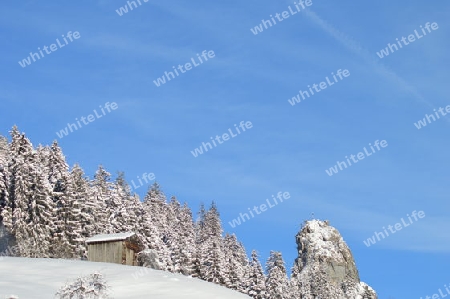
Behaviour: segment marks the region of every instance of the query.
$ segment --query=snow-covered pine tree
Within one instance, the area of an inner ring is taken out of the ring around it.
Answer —
[[[9,194],[9,202],[2,213],[3,217],[3,222],[9,232],[14,235],[22,256],[33,257],[47,257],[49,254],[49,245],[51,242],[51,232],[54,227],[54,219],[52,219],[52,214],[54,207],[50,197],[51,189],[47,179],[41,170],[37,153],[33,148],[31,142],[26,138],[24,134],[20,134],[17,127],[13,127],[11,134],[12,140],[9,148],[10,162],[8,166],[10,175]]]
[[[94,180],[92,182],[92,198],[94,202],[95,210],[94,214],[95,218],[96,226],[98,230],[94,233],[108,233],[108,230],[110,230],[109,222],[109,218],[113,211],[115,207],[115,203],[113,200],[111,192],[112,187],[110,182],[111,174],[104,169],[100,164],[94,176]]]
[[[53,249],[54,244],[58,244],[59,238],[55,239],[52,233],[56,231],[55,222],[55,216],[56,204],[52,201],[51,194],[51,187],[44,173],[40,171],[40,166],[36,163],[34,172],[31,173],[32,184],[28,196],[28,216],[26,220],[27,226],[26,233],[28,237],[26,241],[27,245],[22,247],[21,250],[22,256],[33,257],[55,257]]]
[[[172,196],[169,202],[166,207],[166,214],[165,212],[167,226],[164,232],[163,232],[165,244],[166,244],[170,253],[170,260],[171,262],[167,270],[171,272],[178,273],[180,268],[180,261],[178,258],[179,248],[177,243],[179,239],[178,237],[181,233],[179,225],[180,220],[179,216],[181,212],[181,206],[175,196]]]
[[[286,271],[285,264],[281,252],[271,251],[266,266],[267,277],[266,282],[266,288],[268,296],[267,295],[268,299],[291,299],[292,295],[289,287],[289,283]]]
[[[202,243],[203,245],[205,235],[203,232],[205,225],[205,219],[206,211],[203,203],[201,203],[199,211],[198,211],[196,220],[194,222],[195,244],[196,249],[195,252],[193,262],[194,267],[193,271],[192,276],[197,278],[201,278],[201,260],[200,247]]]
[[[55,140],[50,148],[38,148],[38,161],[43,173],[47,178],[51,189],[51,198],[55,206],[55,208],[52,214],[55,224],[54,230],[52,232],[53,238],[50,251],[51,256],[57,258],[72,258],[75,247],[74,240],[76,237],[73,230],[73,225],[68,224],[69,221],[74,221],[76,216],[72,215],[74,211],[72,205],[72,200],[68,189],[70,176],[69,173],[69,167],[63,154],[61,149]]]
[[[3,208],[1,216],[2,218],[2,223],[8,232],[14,235],[15,233],[13,230],[15,224],[13,220],[13,216],[15,209],[15,196],[14,192],[16,191],[14,186],[12,185],[16,184],[16,178],[12,175],[13,171],[17,173],[17,164],[18,164],[16,156],[18,155],[19,147],[19,142],[21,134],[18,130],[17,126],[14,126],[10,132],[13,141],[15,139],[14,148],[12,142],[8,145],[7,150],[7,154],[8,158],[7,161],[8,165],[7,172],[9,174],[8,187],[7,191],[8,195],[6,202]]]
[[[292,298],[301,298],[301,282],[299,278],[300,271],[299,264],[298,265],[295,261],[291,271],[290,285],[292,296]]]
[[[150,216],[151,221],[158,229],[162,234],[168,230],[169,226],[167,221],[168,209],[166,201],[166,197],[162,191],[158,183],[156,182],[151,185],[144,199],[144,204],[148,213]],[[163,241],[165,241],[165,237],[163,234],[162,237]]]
[[[203,227],[200,231],[200,240],[203,240],[198,246],[198,252],[200,264],[200,278],[207,281],[222,285],[227,285],[226,265],[224,253],[222,247],[222,236],[223,232],[219,213],[214,201],[210,208],[206,213],[203,221]]]
[[[227,280],[227,287],[238,291],[242,293],[247,293],[247,285],[248,283],[246,275],[249,271],[249,267],[248,258],[244,246],[239,242],[234,234],[230,235],[226,234],[223,241],[223,249],[225,257]]]
[[[248,279],[247,290],[248,295],[255,299],[267,299],[266,286],[265,282],[266,278],[261,264],[259,260],[257,252],[253,249],[251,256],[249,271],[247,274]]]
[[[18,128],[15,125],[10,132],[12,140],[9,146],[9,153],[10,159],[8,167],[8,171],[10,175],[9,192],[9,200],[2,212],[3,222],[8,232],[14,235],[18,246],[22,247],[26,247],[26,242],[29,238],[29,229],[28,225],[29,217],[29,197],[33,183],[30,177],[30,174],[34,168],[33,149],[31,144],[27,138],[19,132]]]
[[[7,230],[3,223],[3,211],[9,202],[8,194],[9,182],[8,161],[9,159],[8,142],[6,138],[0,135],[0,253],[5,253],[12,244],[10,244],[14,241],[10,234]]]
[[[146,221],[145,226],[146,236],[149,248],[157,251],[160,260],[161,270],[168,270],[172,264],[170,257],[170,253],[167,242],[168,240],[166,233],[168,229],[167,217],[168,209],[166,202],[166,198],[159,185],[156,181],[149,189],[144,199],[143,207],[144,206]],[[155,237],[156,233],[160,237]]]
[[[150,221],[146,221],[142,226],[144,234],[144,243],[146,244],[146,248],[153,250],[157,254],[158,260],[157,262],[159,270],[167,270],[169,265],[171,264],[170,255],[169,249],[168,249],[166,244],[161,240],[161,234],[156,226]]]
[[[8,142],[6,138],[0,135],[0,226],[2,222],[2,212],[7,204],[8,200],[8,182],[9,178],[8,169],[8,162],[9,158],[8,151]]]
[[[119,172],[114,184],[112,192],[113,202],[117,205],[110,216],[110,230],[112,233],[127,232],[137,232],[137,217],[135,212],[137,209],[136,205],[141,205],[140,201],[136,202],[134,197],[130,194],[130,188],[125,179],[125,176],[123,172]]]
[[[172,266],[173,268],[173,272],[189,275],[193,274],[194,270],[194,256],[196,252],[195,240],[194,225],[192,217],[192,212],[186,204],[181,208],[175,198],[172,198],[171,205],[171,209],[176,210],[176,219],[173,224],[172,228],[174,232],[173,236],[170,237],[172,241],[170,245]]]
[[[85,176],[83,169],[76,163],[71,169],[68,190],[70,195],[72,210],[71,216],[75,219],[69,218],[68,227],[71,227],[76,247],[75,250],[76,257],[82,257],[86,258],[85,240],[95,234],[99,229],[96,223],[96,219],[95,215],[97,208],[92,200],[93,195],[91,195],[91,191],[88,180]]]
[[[135,194],[131,196],[130,202],[135,204],[132,205],[132,209],[133,213],[136,217],[135,232],[139,237],[142,241],[144,246],[146,249],[150,248],[149,245],[150,240],[146,238],[150,238],[151,231],[150,226],[151,223],[148,219],[149,217],[143,203],[140,200],[139,195]]]
[[[190,209],[186,203],[185,203],[182,208],[180,215],[180,220],[179,225],[183,228],[182,233],[179,237],[179,243],[183,243],[182,247],[181,255],[182,267],[181,272],[185,275],[193,275],[195,268],[195,257],[196,251],[195,236],[194,223],[191,209]]]

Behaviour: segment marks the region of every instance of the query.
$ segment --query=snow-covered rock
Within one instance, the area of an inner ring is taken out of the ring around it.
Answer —
[[[295,262],[295,266],[298,270],[293,279],[303,299],[377,299],[377,295],[373,289],[365,283],[360,281],[359,274],[352,253],[340,234],[335,228],[329,225],[328,221],[311,220],[306,222],[301,230],[296,237],[298,253],[298,257]]]

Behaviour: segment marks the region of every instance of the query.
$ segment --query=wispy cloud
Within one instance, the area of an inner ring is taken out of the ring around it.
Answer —
[[[304,13],[310,21],[327,33],[344,46],[350,51],[362,58],[366,63],[372,66],[375,71],[391,82],[393,82],[404,91],[412,95],[419,102],[426,105],[431,108],[435,108],[437,107],[423,97],[418,90],[395,72],[384,65],[371,53],[362,47],[360,43],[344,33],[340,31],[331,24],[326,21],[310,9],[304,11]],[[447,121],[450,121],[448,118]]]

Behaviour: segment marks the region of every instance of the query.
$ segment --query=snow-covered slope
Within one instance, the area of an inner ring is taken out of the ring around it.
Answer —
[[[82,261],[20,258],[5,257],[0,262],[0,299],[8,298],[12,294],[16,295],[21,299],[52,299],[57,290],[68,281],[72,281],[82,275],[88,275],[97,271],[104,275],[105,279],[111,287],[111,298],[118,299],[177,299],[181,298],[188,299],[200,298],[209,299],[249,299],[250,297],[214,284],[181,275],[139,267],[124,266],[115,264],[101,263]]]

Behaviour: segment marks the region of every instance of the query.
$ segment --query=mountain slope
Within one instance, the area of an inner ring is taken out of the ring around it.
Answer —
[[[149,298],[156,299],[177,299],[181,298],[190,299],[213,299],[245,299],[250,297],[214,284],[177,274],[140,267],[125,266],[113,264],[71,260],[37,259],[5,257],[0,262],[0,299],[12,294],[16,295],[21,299],[52,299],[57,290],[68,281],[72,281],[81,275],[87,275],[97,271],[104,275],[107,282],[111,287],[110,296],[115,299],[145,299]]]

